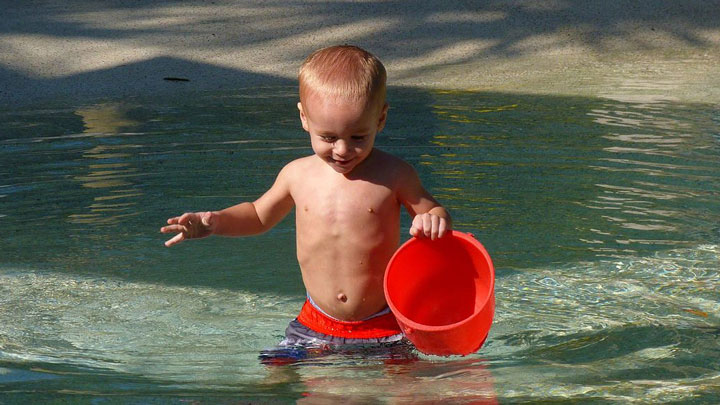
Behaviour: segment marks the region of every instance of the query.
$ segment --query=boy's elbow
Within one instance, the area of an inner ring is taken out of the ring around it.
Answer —
[[[220,212],[220,219],[215,233],[219,235],[228,236],[248,236],[263,233],[270,229],[263,223],[258,214],[254,203],[249,202],[245,202],[229,208]]]
[[[264,233],[270,230],[283,220],[282,219],[289,213],[293,206],[292,200],[285,201],[282,201],[268,210],[258,210],[256,206],[253,204],[255,211],[257,222],[254,228],[255,233],[259,234]]]
[[[252,231],[251,235],[257,235],[265,233],[272,229],[276,224],[267,220],[264,221],[260,218],[258,218],[258,222],[257,223],[252,229]]]
[[[275,224],[271,218],[265,218],[261,216],[257,209],[254,203],[249,203],[252,208],[252,214],[246,230],[248,232],[244,235],[255,235],[262,234],[270,230]]]

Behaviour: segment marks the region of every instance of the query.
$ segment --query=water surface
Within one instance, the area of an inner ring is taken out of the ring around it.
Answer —
[[[720,264],[720,109],[717,105],[679,104],[663,97],[607,98],[551,97],[490,93],[390,89],[390,118],[376,145],[413,163],[428,189],[452,211],[457,229],[474,233],[489,251],[497,267],[496,319],[487,344],[476,354],[462,358],[441,358],[422,355],[415,361],[343,352],[285,367],[266,367],[257,360],[259,352],[280,340],[287,322],[296,315],[305,296],[295,258],[293,215],[264,236],[236,239],[211,238],[166,249],[158,229],[167,217],[191,210],[217,209],[260,196],[286,161],[312,153],[297,116],[295,87],[259,87],[232,93],[205,93],[183,98],[130,98],[78,104],[0,109],[0,320],[0,403],[64,398],[71,401],[162,402],[256,400],[338,401],[348,396],[360,402],[476,401],[631,402],[717,402],[720,397],[720,298],[717,292]]]

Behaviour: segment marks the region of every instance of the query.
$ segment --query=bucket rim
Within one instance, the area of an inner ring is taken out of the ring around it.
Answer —
[[[388,280],[391,266],[402,249],[411,244],[416,243],[421,239],[416,237],[412,237],[402,244],[395,252],[386,266],[383,285],[386,301],[392,312],[402,323],[413,329],[430,332],[441,332],[456,328],[470,321],[479,312],[475,312],[470,316],[457,322],[445,325],[426,325],[418,323],[406,317],[393,303],[388,293]],[[478,249],[487,261],[490,277],[489,293],[484,298],[481,308],[485,308],[488,304],[490,300],[494,300],[495,274],[495,267],[489,254],[482,244],[476,239],[472,233],[467,233],[455,230],[451,230],[450,234],[442,237],[452,237],[458,238],[468,242]],[[494,317],[491,313],[491,322]]]

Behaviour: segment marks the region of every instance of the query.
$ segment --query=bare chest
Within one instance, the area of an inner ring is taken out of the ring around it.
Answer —
[[[297,190],[293,197],[296,204],[298,225],[321,228],[333,227],[354,228],[361,230],[365,228],[373,228],[373,224],[390,220],[399,215],[399,207],[397,198],[389,187],[363,180],[341,181],[309,181]]]

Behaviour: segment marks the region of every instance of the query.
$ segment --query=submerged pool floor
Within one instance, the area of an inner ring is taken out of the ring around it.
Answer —
[[[720,398],[720,295],[720,110],[716,105],[680,104],[662,99],[624,100],[391,88],[388,124],[375,145],[414,164],[426,186],[452,212],[457,229],[475,234],[488,250],[497,268],[495,323],[485,346],[475,355],[453,358],[335,353],[273,368],[259,362],[259,352],[277,343],[305,297],[295,258],[294,223],[292,215],[265,236],[237,239],[210,238],[166,249],[158,229],[167,217],[188,210],[217,209],[261,195],[286,161],[312,153],[297,116],[295,87],[259,87],[231,93],[204,93],[184,98],[138,98],[0,109],[0,227],[0,402],[103,399],[111,402],[269,400],[334,401],[349,397],[360,402],[476,401],[661,402],[716,403]],[[410,223],[403,217],[404,234]]]

